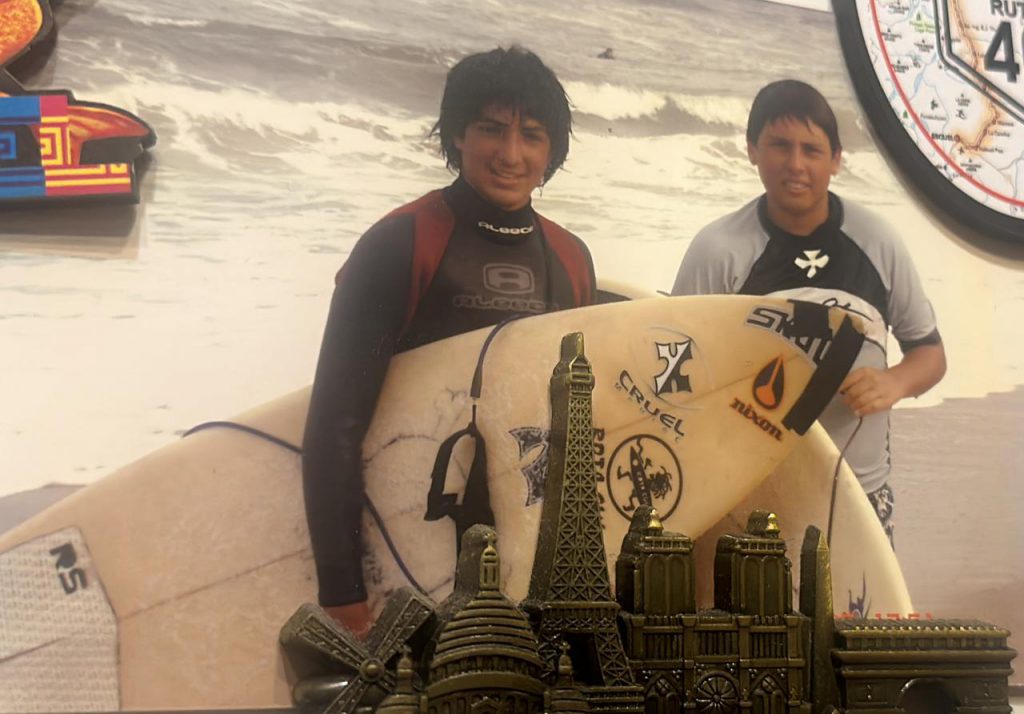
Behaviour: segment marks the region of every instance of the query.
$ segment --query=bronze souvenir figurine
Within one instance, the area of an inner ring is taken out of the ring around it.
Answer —
[[[501,592],[498,539],[491,526],[475,525],[464,534],[453,594],[435,609],[424,595],[405,589],[394,594],[365,643],[360,643],[315,606],[304,605],[283,628],[281,638],[297,676],[296,701],[306,709],[331,713],[373,711],[395,714],[540,714],[544,713],[761,714],[1010,713],[1007,684],[1015,651],[1007,646],[1007,630],[977,621],[836,618],[833,610],[828,546],[818,528],[808,527],[802,548],[799,610],[794,609],[791,566],[775,515],[763,510],[752,511],[744,532],[719,538],[714,563],[714,609],[698,610],[692,539],[665,530],[653,506],[637,506],[617,560],[614,600],[608,572],[593,459],[592,392],[594,381],[580,332],[563,337],[560,360],[551,379],[552,418],[548,472],[539,537],[527,599],[517,607]]]

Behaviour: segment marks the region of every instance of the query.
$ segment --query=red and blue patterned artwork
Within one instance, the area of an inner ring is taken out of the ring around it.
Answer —
[[[126,111],[102,104],[77,101],[71,92],[60,90],[28,94],[4,69],[0,69],[0,204],[67,200],[101,199],[137,202],[138,186],[134,163],[155,141],[155,134],[143,121]],[[0,68],[4,67],[25,52],[53,28],[52,16],[47,0],[0,0]]]

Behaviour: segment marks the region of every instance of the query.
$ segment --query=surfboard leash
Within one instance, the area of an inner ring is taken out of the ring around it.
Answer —
[[[216,428],[230,429],[242,432],[272,443],[299,455],[303,453],[301,447],[261,430],[241,423],[229,421],[210,421],[194,426],[183,433],[182,438],[186,437],[201,431]],[[429,595],[426,589],[420,585],[403,560],[384,523],[375,505],[369,495],[363,492],[364,505],[380,531],[387,547],[399,568],[411,585],[423,594]]]
[[[285,440],[263,431],[247,425],[236,422],[228,421],[208,421],[192,427],[182,434],[183,439],[195,433],[213,428],[226,428],[244,432],[253,435],[282,447],[298,454],[302,454],[301,448]]]
[[[432,522],[448,516],[454,521],[456,530],[456,557],[460,556],[462,537],[466,530],[478,523],[495,527],[495,518],[490,501],[486,448],[484,438],[477,426],[477,403],[482,393],[483,369],[486,355],[494,338],[506,325],[529,315],[521,313],[509,316],[494,325],[481,346],[471,382],[470,393],[472,403],[470,420],[466,427],[454,433],[441,443],[432,469],[424,519]],[[474,440],[474,455],[462,494],[462,502],[458,503],[458,494],[444,492],[445,482],[453,451],[458,441],[467,436]]]
[[[833,520],[837,496],[838,481],[841,468],[846,452],[852,443],[863,423],[864,418],[860,417],[856,426],[837,458],[836,465],[833,476],[829,512],[827,524],[827,532],[826,543],[831,549]]]

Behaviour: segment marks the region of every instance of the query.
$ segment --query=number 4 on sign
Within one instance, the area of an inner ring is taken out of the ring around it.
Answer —
[[[1020,70],[1020,64],[1014,60],[1015,52],[1011,23],[1003,20],[999,25],[991,43],[985,54],[985,69],[989,71],[998,71],[1006,74],[1009,82],[1015,83]],[[1022,45],[1024,45],[1024,33],[1022,33]]]

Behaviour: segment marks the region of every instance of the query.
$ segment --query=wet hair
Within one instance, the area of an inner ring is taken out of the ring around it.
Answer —
[[[456,171],[461,170],[461,152],[455,145],[455,138],[463,136],[468,125],[479,118],[486,107],[493,106],[515,109],[544,126],[550,139],[550,159],[544,175],[545,183],[561,167],[567,157],[571,132],[571,112],[565,90],[553,72],[533,53],[519,46],[514,46],[466,56],[448,72],[438,120],[430,133],[440,138],[442,153],[449,168]]]
[[[812,86],[799,80],[785,79],[768,84],[759,91],[754,100],[748,119],[746,137],[749,144],[756,144],[765,126],[781,119],[789,119],[803,122],[810,127],[812,123],[821,128],[828,138],[833,156],[841,150],[836,117],[824,96]]]

